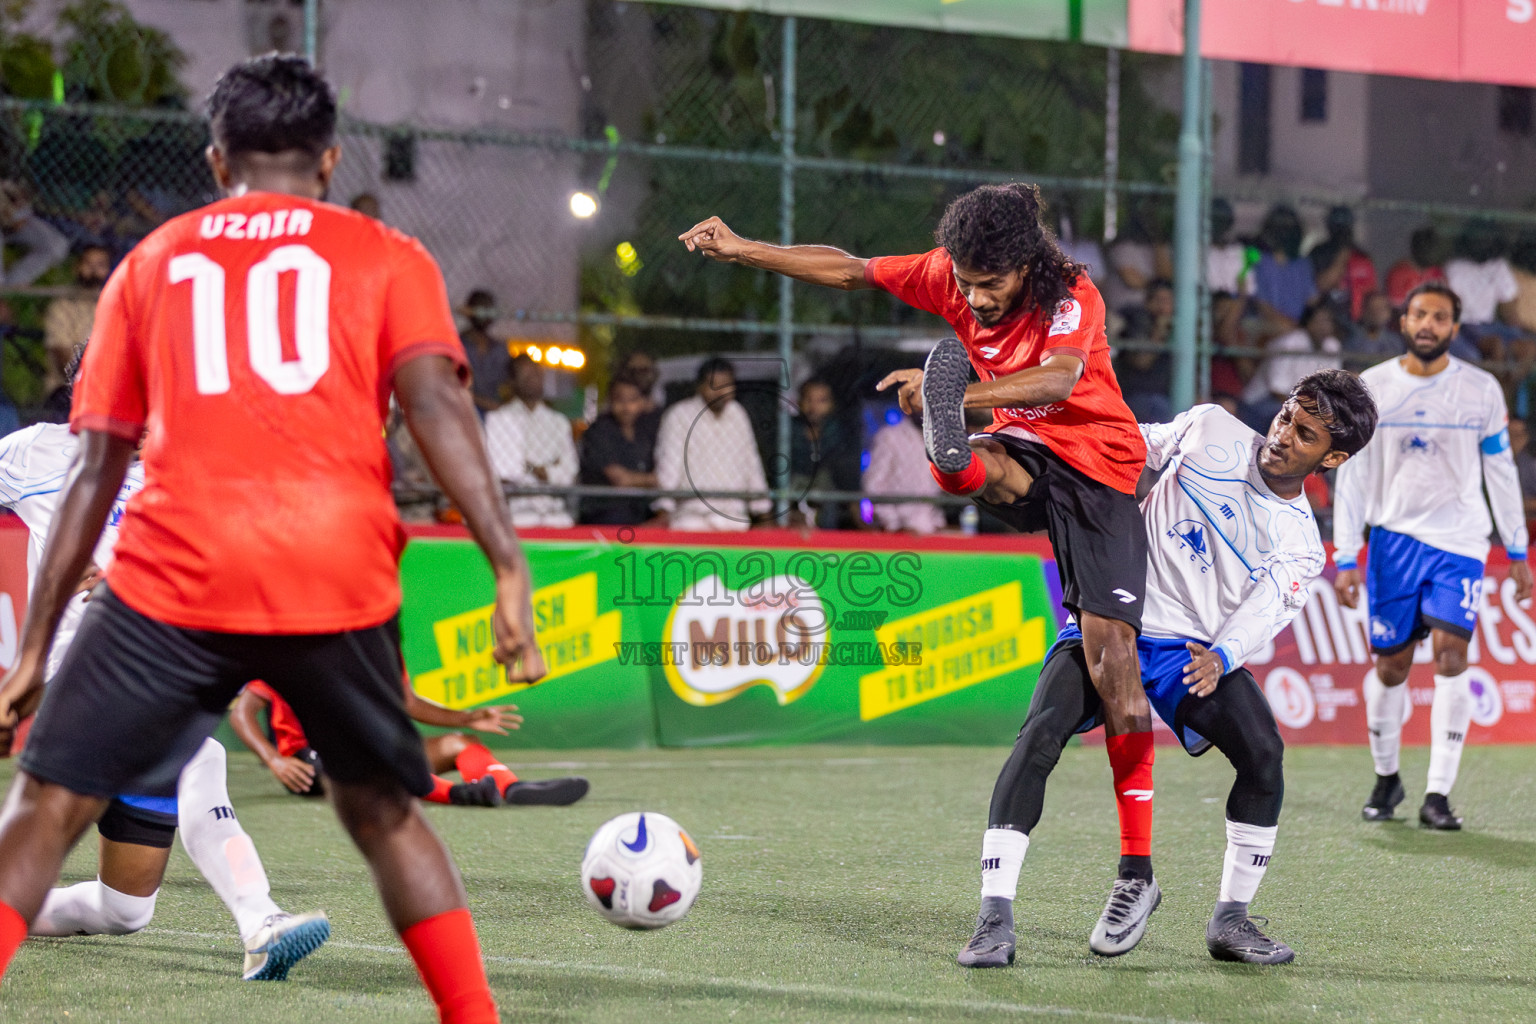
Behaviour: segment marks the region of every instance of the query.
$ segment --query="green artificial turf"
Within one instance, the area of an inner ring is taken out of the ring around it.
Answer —
[[[1367,825],[1357,816],[1372,779],[1364,749],[1301,748],[1287,752],[1288,791],[1277,852],[1254,908],[1299,953],[1296,964],[1276,969],[1214,963],[1204,950],[1203,927],[1220,875],[1223,805],[1231,771],[1216,753],[1197,762],[1168,747],[1158,751],[1154,862],[1166,897],[1139,949],[1109,962],[1088,954],[1087,937],[1107,894],[1118,850],[1109,774],[1102,748],[1069,748],[1056,774],[1020,880],[1018,961],[1009,970],[967,971],[953,963],[975,916],[980,834],[1001,748],[809,748],[509,754],[525,777],[581,772],[593,780],[593,794],[571,809],[428,809],[454,851],[464,873],[505,1021],[811,1022],[996,1020],[1115,1021],[1536,1020],[1536,961],[1530,954],[1536,875],[1536,753],[1528,748],[1469,748],[1454,800],[1469,822],[1463,834],[1430,834],[1409,823]],[[278,901],[292,911],[323,907],[334,919],[334,939],[280,984],[239,982],[240,953],[231,920],[178,847],[151,926],[136,936],[29,941],[0,986],[0,1021],[432,1021],[433,1015],[411,967],[383,920],[364,869],[324,805],[286,796],[248,754],[233,754],[230,780],[236,811],[261,850]],[[667,813],[685,825],[704,851],[704,891],[689,918],[655,934],[610,927],[588,908],[577,886],[585,840],[609,816],[644,807]],[[1408,751],[1409,813],[1420,798],[1427,751]],[[93,876],[94,842],[86,842],[67,864],[66,882]]]

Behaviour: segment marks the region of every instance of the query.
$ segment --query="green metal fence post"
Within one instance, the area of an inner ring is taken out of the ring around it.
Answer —
[[[780,206],[780,245],[791,245],[794,241],[795,194],[797,19],[793,16],[783,19],[780,118],[781,143]],[[788,276],[781,276],[779,286],[778,352],[781,366],[783,394],[777,408],[777,458],[772,484],[782,494],[775,502],[775,519],[783,520],[788,511],[788,498],[781,496],[789,489],[791,416],[787,399],[791,383],[794,336],[794,282]]]
[[[312,67],[317,65],[318,10],[319,0],[304,0],[304,50],[305,56]]]
[[[1200,0],[1184,0],[1183,107],[1179,140],[1175,235],[1175,311],[1173,331],[1173,375],[1171,399],[1175,412],[1187,409],[1195,402],[1197,325],[1199,320],[1199,282],[1203,259],[1199,247],[1203,152],[1201,122],[1204,117],[1202,63],[1200,55]]]

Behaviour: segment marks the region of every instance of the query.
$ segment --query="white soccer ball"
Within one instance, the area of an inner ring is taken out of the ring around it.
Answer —
[[[632,812],[615,817],[601,826],[590,840],[582,861],[581,884],[587,899],[598,912],[616,925],[636,929],[656,929],[681,919],[688,913],[700,890],[702,879],[701,853],[684,830],[668,816],[653,812]]]

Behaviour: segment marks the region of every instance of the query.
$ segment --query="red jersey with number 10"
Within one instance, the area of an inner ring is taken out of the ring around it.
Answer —
[[[394,373],[405,361],[438,353],[466,366],[439,269],[419,243],[369,218],[337,206],[284,194],[254,191],[172,219],[141,242],[116,269],[103,290],[73,403],[71,426],[137,440],[146,430],[144,488],[129,502],[108,579],[118,597],[144,615],[183,628],[254,634],[325,633],[371,627],[389,619],[399,608],[398,556],[405,542],[390,491],[391,469],[382,434]]]
[[[1133,495],[1146,459],[1145,439],[1123,398],[1112,368],[1105,328],[1105,308],[1100,293],[1084,273],[1049,321],[1026,309],[989,328],[978,324],[954,279],[952,258],[942,247],[925,254],[871,259],[866,263],[865,280],[910,305],[940,315],[953,327],[982,380],[998,379],[1038,365],[1053,352],[1065,351],[1084,361],[1083,374],[1066,400],[1044,406],[994,409],[993,431],[1012,427],[1034,434],[1062,459],[1091,478],[1123,492]]]

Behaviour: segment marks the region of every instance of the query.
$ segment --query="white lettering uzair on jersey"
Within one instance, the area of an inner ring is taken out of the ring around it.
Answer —
[[[233,240],[255,240],[308,235],[313,224],[313,213],[305,209],[262,211],[248,216],[244,213],[236,212],[203,215],[199,228],[200,236],[205,239],[222,238]]]
[[[1322,572],[1326,556],[1306,496],[1288,500],[1275,495],[1265,483],[1254,459],[1265,439],[1217,406],[1203,404],[1180,415],[1170,424],[1141,424],[1148,449],[1147,467],[1163,473],[1142,504],[1150,548],[1142,632],[1158,639],[1193,639],[1222,651],[1230,668],[1237,668],[1278,634],[1305,604],[1312,581]]]
[[[0,440],[0,505],[14,511],[29,529],[28,562],[28,592],[35,585],[35,576],[60,498],[79,448],[78,439],[65,424],[40,424],[14,432]],[[115,501],[93,555],[94,562],[103,570],[109,565],[128,499],[144,486],[143,464],[134,462]],[[51,678],[72,641],[86,604],[83,594],[69,601],[56,633],[45,674]]]
[[[1493,524],[1482,492],[1485,483],[1502,541],[1513,557],[1525,556],[1527,535],[1517,471],[1508,444],[1506,407],[1502,389],[1492,374],[1452,358],[1446,369],[1431,377],[1409,375],[1397,358],[1370,368],[1360,375],[1376,399],[1380,419],[1371,442],[1340,469],[1335,492],[1334,539],[1337,565],[1352,568],[1362,544],[1365,525],[1379,526],[1445,551],[1480,560],[1486,559]]]

